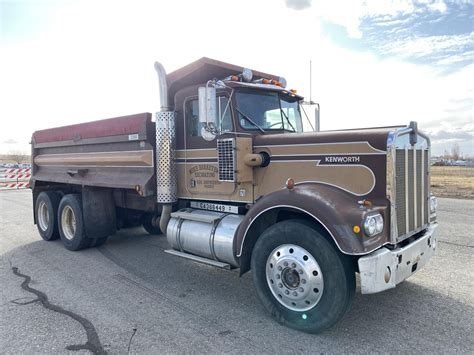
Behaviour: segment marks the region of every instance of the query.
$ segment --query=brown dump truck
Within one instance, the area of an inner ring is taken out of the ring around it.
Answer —
[[[66,248],[73,251],[101,245],[120,228],[141,225],[151,234],[164,234],[171,248],[166,251],[176,256],[224,268],[240,268],[241,275],[251,269],[259,296],[264,306],[277,321],[293,328],[314,333],[327,329],[343,317],[350,307],[356,289],[356,272],[360,275],[361,294],[375,293],[393,288],[425,265],[436,250],[436,200],[430,193],[430,139],[418,130],[415,121],[408,125],[320,132],[316,129],[305,133],[308,122],[318,128],[319,122],[308,119],[302,97],[287,88],[284,78],[205,58],[195,62],[167,75],[160,63],[154,63],[159,80],[161,107],[155,115],[145,113],[38,131],[32,137],[34,219],[42,238],[49,241],[60,238]]]

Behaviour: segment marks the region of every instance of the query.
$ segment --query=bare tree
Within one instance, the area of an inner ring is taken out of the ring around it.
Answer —
[[[30,158],[30,156],[20,151],[10,151],[7,156],[7,160],[8,159],[18,164],[25,163],[29,162]]]
[[[460,148],[460,147],[458,143],[454,143],[451,149],[451,156],[453,160],[459,160],[461,155]]]

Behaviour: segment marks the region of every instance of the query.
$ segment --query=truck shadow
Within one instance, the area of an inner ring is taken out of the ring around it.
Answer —
[[[197,323],[205,321],[211,332],[223,337],[230,335],[234,337],[244,334],[254,345],[265,344],[262,352],[303,352],[314,351],[320,344],[321,350],[352,349],[356,343],[359,351],[389,350],[402,351],[424,348],[441,351],[436,345],[449,336],[459,340],[459,350],[468,351],[474,347],[471,333],[474,316],[474,307],[451,296],[441,278],[427,281],[426,275],[430,274],[429,265],[422,271],[423,277],[414,276],[394,289],[379,294],[363,295],[357,292],[351,309],[343,320],[333,328],[319,335],[304,334],[279,325],[273,321],[260,304],[255,291],[250,272],[240,278],[237,270],[227,271],[192,262],[164,253],[168,246],[164,236],[150,236],[140,228],[121,231],[103,246],[96,249],[87,249],[68,258],[70,252],[62,248],[60,241],[49,243],[38,241],[17,248],[11,251],[16,256],[37,254],[42,257],[50,253],[66,254],[61,258],[63,265],[55,271],[72,269],[79,258],[100,258],[98,252],[109,262],[116,264],[106,271],[119,281],[127,280],[127,287],[136,287],[139,292],[145,290],[148,297],[162,305],[171,302],[171,307],[178,312],[194,311],[188,317],[195,317]],[[299,340],[297,348],[288,347],[296,336]],[[150,306],[149,312],[157,312],[159,318],[159,311]],[[92,293],[101,291],[92,289]],[[381,347],[374,348],[374,343]]]
[[[395,288],[378,294],[361,296],[359,286],[351,309],[343,320],[329,331],[319,335],[306,335],[280,326],[273,322],[260,304],[253,286],[252,278],[249,272],[240,279],[236,270],[229,272],[180,259],[163,253],[163,257],[168,260],[173,260],[173,267],[168,277],[174,281],[182,291],[192,289],[195,296],[202,297],[222,308],[220,312],[237,307],[243,310],[240,316],[244,318],[240,321],[250,327],[254,318],[254,332],[264,337],[267,331],[277,332],[279,337],[285,337],[291,334],[312,339],[316,337],[322,340],[338,343],[338,347],[343,343],[348,346],[363,342],[370,344],[378,341],[382,350],[391,340],[398,343],[403,339],[403,345],[398,345],[396,349],[411,349],[418,345],[424,344],[429,348],[440,339],[452,334],[459,339],[470,339],[474,316],[474,307],[451,297],[441,278],[426,281],[426,277],[415,275]],[[161,251],[168,248],[165,238],[161,236],[146,237],[135,230],[133,237],[126,233],[121,233],[100,250],[104,255],[141,278],[163,286],[163,279],[159,276],[151,276],[154,271],[131,266],[136,270],[130,270],[130,263],[114,253],[117,249],[140,240],[143,244],[152,245]],[[460,349],[472,349],[474,343],[467,341],[460,345]],[[434,275],[429,265],[419,275]],[[182,297],[187,293],[183,291],[177,297]],[[370,328],[369,332],[360,330]],[[416,333],[416,338],[409,335]]]

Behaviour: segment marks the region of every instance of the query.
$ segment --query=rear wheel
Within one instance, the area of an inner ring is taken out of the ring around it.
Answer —
[[[149,234],[154,235],[158,235],[162,234],[162,232],[159,226],[154,226],[152,222],[154,221],[152,220],[158,216],[151,214],[147,213],[142,216],[142,224],[144,228]]]
[[[338,322],[345,315],[351,304],[355,291],[355,273],[349,258],[341,254],[316,228],[304,221],[287,220],[276,224],[267,229],[257,241],[252,254],[251,264],[253,277],[259,297],[265,307],[278,322],[289,327],[310,333],[316,333],[326,330]]]
[[[35,204],[35,217],[38,230],[40,235],[44,240],[48,241],[55,240],[59,238],[57,215],[58,208],[60,200],[61,199],[60,194],[52,191],[46,191],[39,194]]]
[[[61,200],[58,211],[59,231],[61,239],[64,245],[68,250],[75,251],[83,249],[90,246],[92,240],[87,238],[85,233],[83,219],[81,198],[79,194],[70,194],[64,196]]]

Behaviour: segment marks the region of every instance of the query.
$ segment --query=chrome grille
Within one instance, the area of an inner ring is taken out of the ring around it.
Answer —
[[[228,182],[235,182],[236,163],[235,150],[235,141],[232,137],[228,139],[221,139],[217,140],[218,162],[219,177],[219,181]]]
[[[424,185],[423,187],[424,195],[423,195],[426,200],[425,206],[423,210],[423,220],[425,223],[429,223],[430,205],[429,203],[430,199],[430,185],[429,166],[430,168],[429,156],[428,151],[423,151],[423,155],[424,169],[426,176],[424,180]]]
[[[396,201],[397,219],[398,235],[402,235],[406,233],[406,205],[405,200],[406,196],[405,161],[405,150],[398,149],[396,152],[395,170],[396,180],[395,178],[396,186]]]
[[[401,240],[426,226],[428,222],[429,196],[429,177],[428,173],[429,167],[429,155],[427,149],[413,149],[411,147],[403,149],[396,149],[395,160],[395,199],[397,234],[398,240]]]

